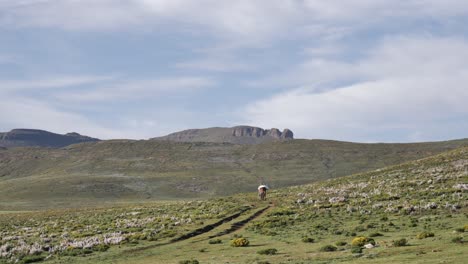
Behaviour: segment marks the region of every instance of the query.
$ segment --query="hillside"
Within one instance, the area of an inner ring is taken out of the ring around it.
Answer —
[[[260,201],[251,193],[216,199],[139,205],[128,205],[120,207],[73,210],[60,210],[37,213],[16,213],[0,214],[0,262],[19,260],[25,262],[40,261],[48,258],[47,263],[264,263],[438,263],[464,263],[467,256],[466,248],[468,229],[467,215],[468,211],[468,146],[438,155],[372,171],[306,185],[273,190],[269,192],[267,201]],[[230,246],[239,238],[237,245],[245,245],[241,247]]]
[[[238,126],[229,128],[217,127],[201,129],[191,129],[173,133],[162,137],[153,138],[150,140],[164,140],[176,142],[205,142],[222,143],[245,144],[258,144],[268,142],[289,140],[293,139],[293,132],[288,129],[284,129],[282,132],[276,128],[268,129],[263,129],[258,127],[246,126]]]
[[[3,147],[9,148],[16,147],[34,146],[43,147],[59,148],[67,146],[73,144],[85,142],[92,142],[99,141],[99,139],[84,136],[74,132],[65,134],[64,135],[53,133],[47,131],[34,129],[14,129],[9,132],[0,133],[0,148]]]
[[[147,200],[199,198],[229,195],[237,193],[255,191],[258,183],[265,183],[274,188],[303,184],[324,179],[334,178],[396,164],[425,157],[463,146],[468,146],[468,139],[451,141],[408,144],[365,144],[320,140],[293,140],[253,145],[236,145],[225,143],[178,143],[166,141],[105,141],[77,144],[62,149],[40,148],[19,148],[0,150],[0,209],[67,207]]]

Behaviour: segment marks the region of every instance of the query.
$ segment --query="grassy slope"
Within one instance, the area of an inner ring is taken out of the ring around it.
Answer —
[[[147,200],[200,198],[226,195],[254,190],[256,185],[263,181],[275,188],[308,183],[318,180],[338,177],[425,157],[468,144],[468,140],[412,144],[364,144],[319,140],[297,140],[248,146],[211,143],[175,143],[159,141],[107,141],[74,145],[63,149],[27,148],[0,150],[0,210],[7,210],[58,207],[66,207]]]
[[[452,239],[460,236],[465,242],[468,229],[468,212],[467,191],[460,186],[468,186],[468,147],[432,157],[370,172],[311,184],[270,191],[267,203],[257,201],[254,194],[242,194],[215,200],[146,205],[106,209],[55,211],[36,214],[6,214],[0,215],[2,237],[20,236],[5,243],[19,243],[24,239],[29,244],[50,238],[49,244],[54,245],[62,244],[66,251],[51,256],[49,263],[173,263],[194,258],[203,263],[288,263],[439,263],[463,263],[468,256],[465,243],[453,243]],[[238,219],[244,218],[268,204],[272,204],[271,208],[241,229],[229,235],[220,236],[222,244],[208,244],[208,237],[226,228],[227,224],[198,237],[166,245],[157,245],[202,226],[216,221],[247,206],[251,208]],[[87,254],[83,257],[63,256],[67,252],[82,252],[79,247],[71,248],[66,244],[82,240],[86,237],[97,237],[116,232],[128,239],[119,246],[112,246],[107,252]],[[356,236],[370,236],[377,233],[381,235],[374,237],[378,247],[364,250],[359,254],[353,254],[349,245]],[[250,240],[250,246],[243,248],[229,247],[229,242],[233,235],[242,235]],[[279,254],[270,256],[261,255],[255,252],[268,248],[276,248]],[[321,252],[321,248],[326,245],[336,245],[337,241],[342,243],[335,252]],[[397,247],[392,245],[392,241],[402,238],[408,239],[409,246]],[[419,239],[415,237],[423,231],[434,233],[434,237]],[[314,243],[302,243],[303,237],[315,239]],[[157,241],[147,241],[153,237]]]

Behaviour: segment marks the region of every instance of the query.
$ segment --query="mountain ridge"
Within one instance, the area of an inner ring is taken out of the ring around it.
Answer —
[[[0,132],[0,147],[8,148],[17,147],[28,147],[32,146],[43,147],[59,148],[78,143],[87,142],[92,142],[99,141],[99,139],[86,136],[80,134],[75,132],[71,132],[63,135],[43,130],[37,129],[30,129],[18,128],[12,130],[8,132]]]
[[[233,127],[214,127],[198,129],[188,129],[172,133],[165,136],[150,138],[150,140],[164,140],[178,142],[209,142],[220,143],[224,142],[236,144],[258,144],[268,142],[289,140],[294,139],[294,135],[292,131],[286,128],[282,131],[276,128],[267,129],[251,126],[235,126]]]

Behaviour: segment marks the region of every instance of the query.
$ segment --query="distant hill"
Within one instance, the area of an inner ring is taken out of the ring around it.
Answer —
[[[46,147],[59,148],[67,146],[73,144],[85,142],[92,142],[99,141],[99,139],[81,135],[74,132],[63,135],[49,132],[48,131],[33,129],[14,129],[9,132],[0,133],[0,147],[8,148],[15,147],[37,146],[42,147]]]
[[[237,126],[232,128],[217,127],[201,129],[191,129],[173,133],[166,136],[153,138],[150,140],[164,140],[178,142],[209,142],[222,143],[245,144],[256,144],[275,141],[281,141],[293,139],[293,133],[290,129],[285,129],[281,132],[278,128],[264,129],[258,127],[246,126]]]
[[[154,140],[110,140],[77,144],[58,149],[50,148],[22,148],[0,149],[0,209],[8,207],[35,207],[80,206],[84,204],[98,204],[119,201],[134,201],[223,196],[243,192],[255,192],[258,184],[265,183],[274,189],[281,187],[310,183],[314,181],[339,177],[411,161],[468,145],[468,139],[448,141],[404,144],[367,144],[322,140],[304,140],[294,139],[285,141],[275,141],[262,144],[244,145],[199,142],[189,143]]]

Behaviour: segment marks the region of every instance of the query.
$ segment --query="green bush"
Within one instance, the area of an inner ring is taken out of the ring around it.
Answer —
[[[268,248],[270,249],[265,249],[257,251],[258,254],[265,255],[274,255],[276,254],[278,250],[274,248]]]
[[[406,246],[408,245],[408,241],[404,238],[403,238],[401,239],[400,239],[392,241],[393,246],[398,247]]]
[[[463,237],[459,236],[460,237],[454,237],[451,241],[454,243],[464,243],[464,241]]]
[[[344,241],[338,241],[340,242],[336,242],[335,245],[338,246],[344,246],[348,243]]]
[[[69,247],[64,251],[60,254],[67,256],[80,256],[88,254],[90,254],[94,251],[91,249],[84,249]]]
[[[368,229],[364,226],[361,225],[357,226],[354,228],[355,231],[360,232],[366,231]]]
[[[419,233],[417,236],[418,239],[422,239],[430,237],[434,237],[434,233],[430,232],[428,232],[424,231],[424,232]]]
[[[245,238],[236,238],[231,241],[231,246],[236,247],[245,247],[249,245],[249,240]]]
[[[29,255],[27,256],[26,256],[22,259],[20,263],[31,263],[43,261],[45,258],[45,256],[39,255]]]
[[[376,232],[374,233],[369,234],[369,237],[375,237],[382,236],[384,235],[378,232]]]
[[[199,261],[194,259],[190,260],[183,260],[179,261],[179,264],[199,264]]]
[[[268,216],[279,216],[292,215],[296,213],[296,212],[290,209],[286,209],[284,208],[282,209],[278,209],[273,211],[268,214]]]
[[[337,247],[336,247],[332,245],[326,245],[322,247],[318,250],[320,251],[323,252],[332,252],[337,250]]]
[[[220,239],[211,239],[213,240],[209,240],[208,243],[211,244],[221,244],[222,242],[222,240]]]
[[[355,254],[362,253],[362,247],[352,247],[351,250],[351,252]]]
[[[313,239],[315,238],[306,237],[302,238],[302,242],[307,243],[312,243],[316,240]]]
[[[107,251],[110,247],[109,245],[103,244],[98,244],[100,245],[93,246],[92,249],[94,251],[98,251],[103,252]]]

